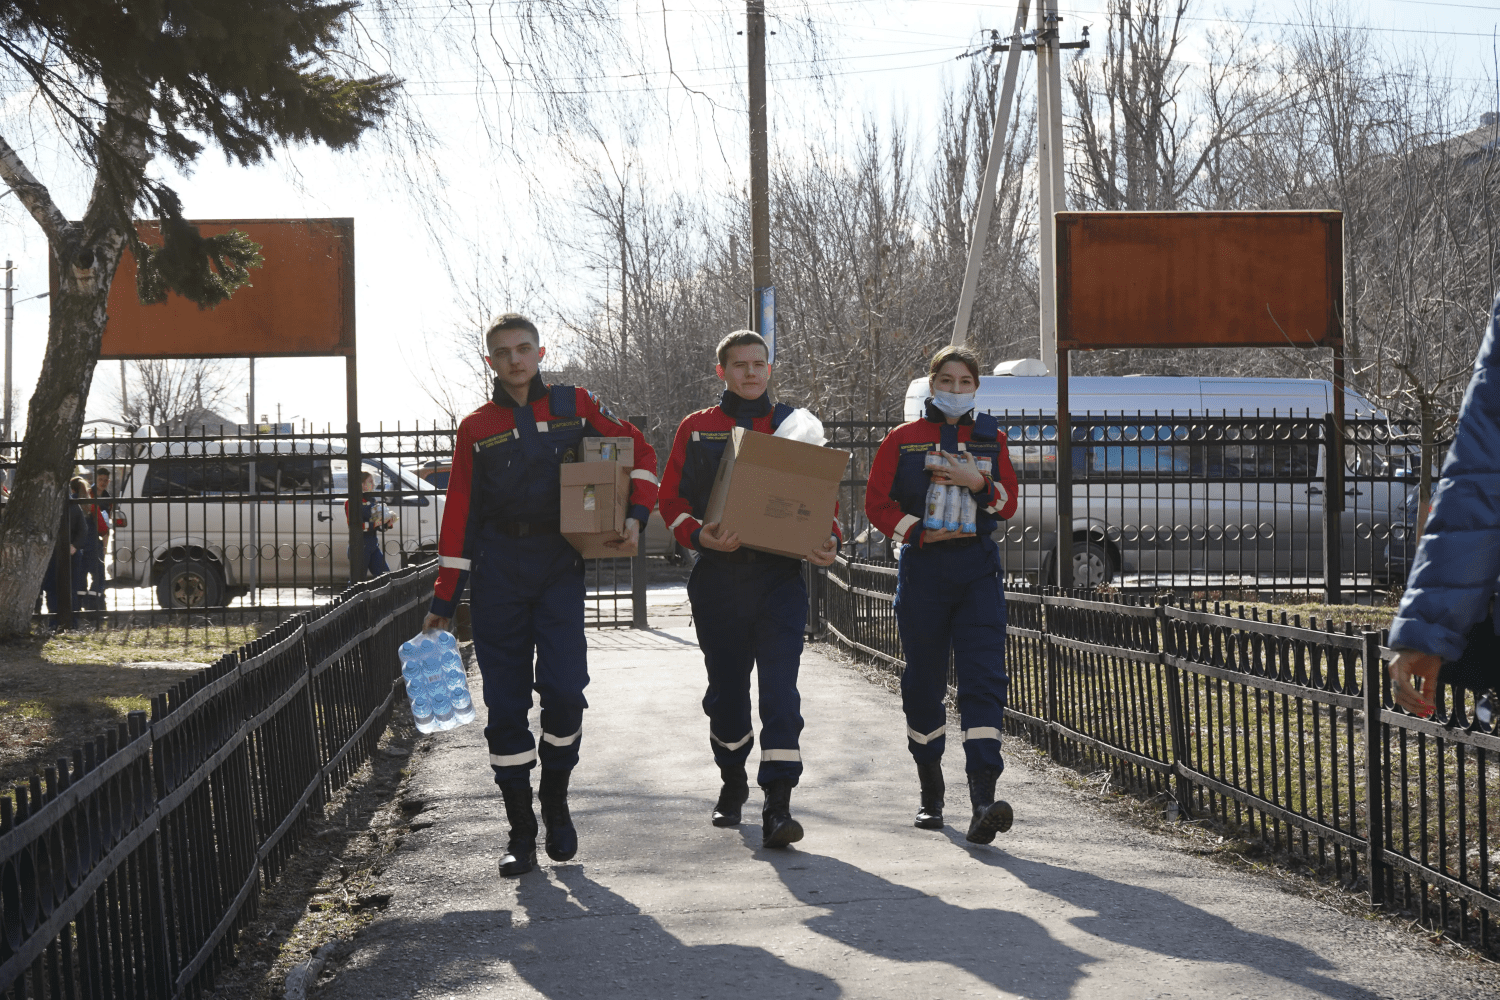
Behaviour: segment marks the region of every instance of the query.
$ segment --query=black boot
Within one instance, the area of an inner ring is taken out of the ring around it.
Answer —
[[[918,829],[940,829],[945,825],[942,813],[945,786],[940,759],[917,764],[917,768],[921,790],[920,801],[914,824]]]
[[[504,876],[518,876],[534,870],[537,861],[536,838],[538,828],[537,819],[532,807],[532,792],[528,775],[521,779],[500,785],[510,829],[507,851],[499,861],[499,872]]]
[[[986,770],[968,773],[968,784],[973,811],[973,815],[966,837],[967,842],[979,844],[992,844],[997,832],[1009,831],[1013,822],[1013,810],[1009,803],[1002,800],[995,800],[995,786],[1000,774],[999,770]]]
[[[789,779],[777,779],[763,786],[764,797],[763,816],[763,847],[782,848],[801,840],[804,834],[803,827],[790,815],[789,806],[793,781]]]
[[[577,834],[568,810],[567,795],[570,771],[543,768],[538,790],[538,798],[542,820],[546,827],[545,840],[546,855],[552,860],[559,862],[571,860],[577,853]]]
[[[737,826],[741,821],[742,807],[747,800],[749,795],[747,774],[743,764],[734,765],[719,765],[722,779],[722,787],[712,814],[712,824],[717,827]]]

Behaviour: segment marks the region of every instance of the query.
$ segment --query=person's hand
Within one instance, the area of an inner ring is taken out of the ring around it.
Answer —
[[[78,550],[76,547],[70,544],[69,547],[69,551],[70,555],[77,554]]]
[[[619,539],[604,542],[605,547],[634,551],[638,543],[640,531],[639,522],[633,518],[627,518]]]
[[[422,629],[423,633],[434,630],[449,631],[451,619],[433,613],[429,613],[424,620]]]
[[[975,533],[970,532],[924,529],[920,541],[924,544],[963,538],[975,537]]]
[[[1437,655],[1411,650],[1401,650],[1389,666],[1389,673],[1392,684],[1394,697],[1398,705],[1415,715],[1425,718],[1431,715],[1435,709],[1434,695],[1437,684],[1437,676],[1443,660]]]
[[[822,547],[810,553],[807,558],[814,565],[824,567],[831,565],[835,560],[837,553],[837,541],[831,534]]]
[[[933,469],[933,480],[944,485],[951,484],[960,486],[972,492],[981,489],[984,484],[984,477],[969,453],[952,454],[940,451],[949,464],[943,467]]]
[[[703,525],[699,533],[699,547],[716,551],[729,552],[737,550],[741,545],[737,533],[722,533],[720,524],[716,522]]]

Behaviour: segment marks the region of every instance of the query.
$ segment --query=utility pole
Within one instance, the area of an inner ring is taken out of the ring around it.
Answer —
[[[1007,57],[1002,88],[996,112],[990,147],[978,202],[965,275],[950,344],[957,346],[965,346],[984,248],[989,244],[988,235],[992,212],[996,199],[997,178],[1004,156],[1005,142],[1022,48],[1022,38],[1029,7],[1029,0],[1020,0],[1013,32],[1007,40]]]
[[[14,268],[12,260],[7,259],[5,263],[5,295],[4,394],[4,434],[3,441],[8,445],[12,438],[12,353],[14,308],[13,301],[14,282],[13,277]],[[8,447],[4,458],[10,459]]]
[[[771,339],[775,329],[766,329],[768,308],[775,300],[771,277],[766,75],[765,70],[765,0],[747,0],[747,37],[750,138],[750,182],[752,257],[751,329]]]
[[[1039,233],[1040,321],[1040,341],[1041,359],[1052,373],[1057,374],[1055,278],[1056,274],[1055,213],[1065,210],[1065,193],[1063,175],[1061,84],[1057,0],[1039,0],[1036,21],[1036,46],[1038,117],[1038,178],[1040,221]]]

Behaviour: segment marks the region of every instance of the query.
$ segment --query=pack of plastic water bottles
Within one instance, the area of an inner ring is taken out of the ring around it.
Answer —
[[[448,631],[435,630],[420,633],[402,644],[398,650],[416,727],[423,733],[451,729],[473,721],[476,715],[456,637]]]
[[[932,482],[927,493],[924,526],[933,531],[963,532],[972,534],[977,531],[977,506],[974,497],[968,490],[956,485]],[[925,468],[929,471],[946,468],[950,461],[939,452],[933,451],[926,455]],[[986,475],[992,473],[990,459],[965,456],[961,460],[965,462],[972,461],[980,472]]]

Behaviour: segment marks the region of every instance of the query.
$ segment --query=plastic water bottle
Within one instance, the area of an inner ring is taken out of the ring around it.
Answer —
[[[960,530],[967,533],[977,534],[977,502],[975,496],[965,488],[962,492],[962,504],[960,520]],[[973,460],[978,471],[986,475],[990,473],[991,464],[988,459],[976,457]]]
[[[935,531],[942,530],[946,503],[946,490],[943,484],[932,482],[927,492],[925,514],[923,524],[926,529]],[[927,452],[924,467],[928,470],[938,469],[946,466],[946,460],[937,452]]]
[[[945,489],[945,496],[943,520],[943,530],[951,532],[958,532],[960,525],[962,500],[960,494],[967,491],[956,485],[948,485]]]
[[[420,633],[401,645],[398,651],[412,704],[413,718],[418,730],[424,733],[450,729],[473,721],[476,716],[456,638],[451,632],[438,631],[431,633]]]

